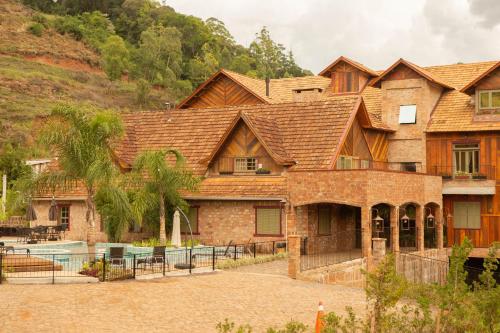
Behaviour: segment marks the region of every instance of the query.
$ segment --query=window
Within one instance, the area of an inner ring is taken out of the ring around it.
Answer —
[[[340,155],[337,161],[337,169],[352,169],[353,167],[353,158],[350,156]]]
[[[500,108],[500,90],[493,90],[489,91],[480,91],[479,94],[479,108],[482,109],[489,109]]]
[[[479,172],[479,144],[456,144],[453,146],[454,160],[454,169],[455,175],[461,175],[463,174],[468,175]]]
[[[319,206],[318,209],[318,235],[327,235],[331,234],[331,211],[330,206]]]
[[[454,229],[480,229],[481,225],[480,218],[480,202],[454,202],[453,212],[454,220]]]
[[[189,220],[193,234],[197,234],[199,233],[198,226],[198,221],[199,207],[192,206],[186,214]],[[185,217],[181,214],[181,223],[180,227],[181,233],[185,233],[189,234],[189,228],[186,221]]]
[[[401,124],[415,124],[416,122],[416,105],[401,105],[400,107],[399,122]]]
[[[70,206],[68,205],[64,206],[59,206],[59,224],[67,227],[66,228],[68,231],[70,228]]]
[[[257,162],[256,158],[236,158],[235,161],[235,170],[238,172],[242,172],[255,171],[257,167]]]
[[[416,172],[417,170],[416,163],[414,162],[402,162],[401,165],[401,171],[410,172]]]
[[[256,207],[256,235],[278,236],[281,235],[281,208],[277,207]]]

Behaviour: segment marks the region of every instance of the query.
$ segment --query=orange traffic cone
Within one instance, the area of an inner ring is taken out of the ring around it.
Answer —
[[[315,331],[316,333],[320,333],[324,326],[323,318],[324,316],[324,310],[323,303],[320,301],[319,303],[317,315],[316,320]]]

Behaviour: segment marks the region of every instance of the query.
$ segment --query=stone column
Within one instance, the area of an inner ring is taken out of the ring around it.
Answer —
[[[288,276],[291,278],[296,279],[298,274],[300,273],[300,253],[301,237],[298,235],[289,235],[288,238]]]
[[[399,208],[397,207],[391,207],[390,210],[391,232],[391,243],[392,251],[395,252],[399,252],[400,249],[399,244]]]
[[[372,238],[371,221],[371,213],[369,207],[361,207],[361,220],[362,254],[363,257],[370,257],[372,254],[372,247],[371,242]]]
[[[383,258],[386,254],[386,239],[384,238],[374,238],[372,239],[373,243],[373,267],[374,269]]]
[[[444,222],[442,210],[441,208],[436,208],[434,213],[436,221],[437,245],[436,243],[437,249],[443,249],[444,245],[444,240],[443,229],[444,231],[443,224]]]
[[[424,226],[423,207],[421,206],[417,206],[416,209],[416,235],[417,251],[422,252],[424,251]]]

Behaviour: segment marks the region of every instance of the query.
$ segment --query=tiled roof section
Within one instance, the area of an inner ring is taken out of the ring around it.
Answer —
[[[392,131],[392,129],[382,121],[382,116],[381,95],[382,93],[380,89],[368,86],[363,90],[362,95],[364,103],[370,118],[372,124],[374,128]]]
[[[35,195],[35,199],[45,199],[54,197],[56,199],[65,199],[86,198],[86,190],[83,182],[79,181],[68,181],[66,184],[58,186],[54,189],[49,188],[45,188],[44,190],[39,192]],[[48,163],[47,167],[47,171],[54,172],[60,169],[58,159],[54,158]]]
[[[286,196],[286,178],[279,176],[223,176],[219,177],[213,177],[207,178],[202,181],[198,191],[194,193],[183,192],[183,197],[192,199],[199,198],[282,198]]]
[[[495,71],[496,69],[500,68],[500,61],[499,61],[481,74],[472,81],[467,84],[466,86],[461,89],[461,92],[469,94],[469,95],[473,93],[475,88],[477,84],[485,78],[491,73]]]
[[[196,174],[203,175],[207,167],[206,161],[240,111],[244,113],[253,119],[261,118],[270,119],[278,125],[283,148],[279,148],[279,137],[268,137],[276,149],[298,163],[292,167],[300,169],[329,168],[341,137],[353,112],[360,102],[360,97],[355,95],[345,95],[321,101],[297,103],[271,104],[220,108],[192,109],[188,112],[178,109],[160,112],[151,112],[131,113],[123,115],[126,128],[134,127],[137,140],[137,152],[149,149],[159,149],[172,148],[180,150],[186,158],[188,164]],[[270,123],[262,126],[262,129],[268,127]]]
[[[443,93],[431,116],[431,120],[428,125],[427,130],[429,132],[477,131],[500,130],[500,119],[493,117],[475,115],[475,106],[470,103],[471,96],[459,91],[466,85],[485,72],[497,63],[496,61],[466,64],[461,64],[427,67],[428,71],[443,78],[457,89]]]
[[[392,72],[396,68],[401,65],[407,66],[428,80],[447,89],[452,89],[454,88],[436,75],[419,66],[401,58],[392,65],[379,76],[370,82],[370,86],[375,87],[380,87],[380,83],[384,78],[386,76]]]
[[[318,75],[322,76],[327,75],[331,68],[335,66],[340,62],[345,62],[358,69],[372,76],[378,76],[378,73],[375,71],[358,62],[346,57],[342,56],[338,58],[319,73]]]
[[[288,156],[287,152],[284,146],[283,140],[280,128],[277,122],[271,117],[265,117],[254,114],[248,114],[242,111],[242,117],[246,119],[247,123],[261,141],[271,155],[278,163],[289,164],[293,164],[294,162],[292,158]]]

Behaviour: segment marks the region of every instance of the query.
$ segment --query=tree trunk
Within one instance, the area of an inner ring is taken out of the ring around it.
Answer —
[[[87,234],[87,245],[90,258],[88,259],[92,262],[95,258],[95,208],[93,198],[93,194],[94,194],[92,189],[87,189],[86,208],[86,212]]]
[[[164,198],[162,194],[160,194],[160,223],[159,236],[160,244],[162,245],[166,245],[166,226],[165,209],[165,205]]]

